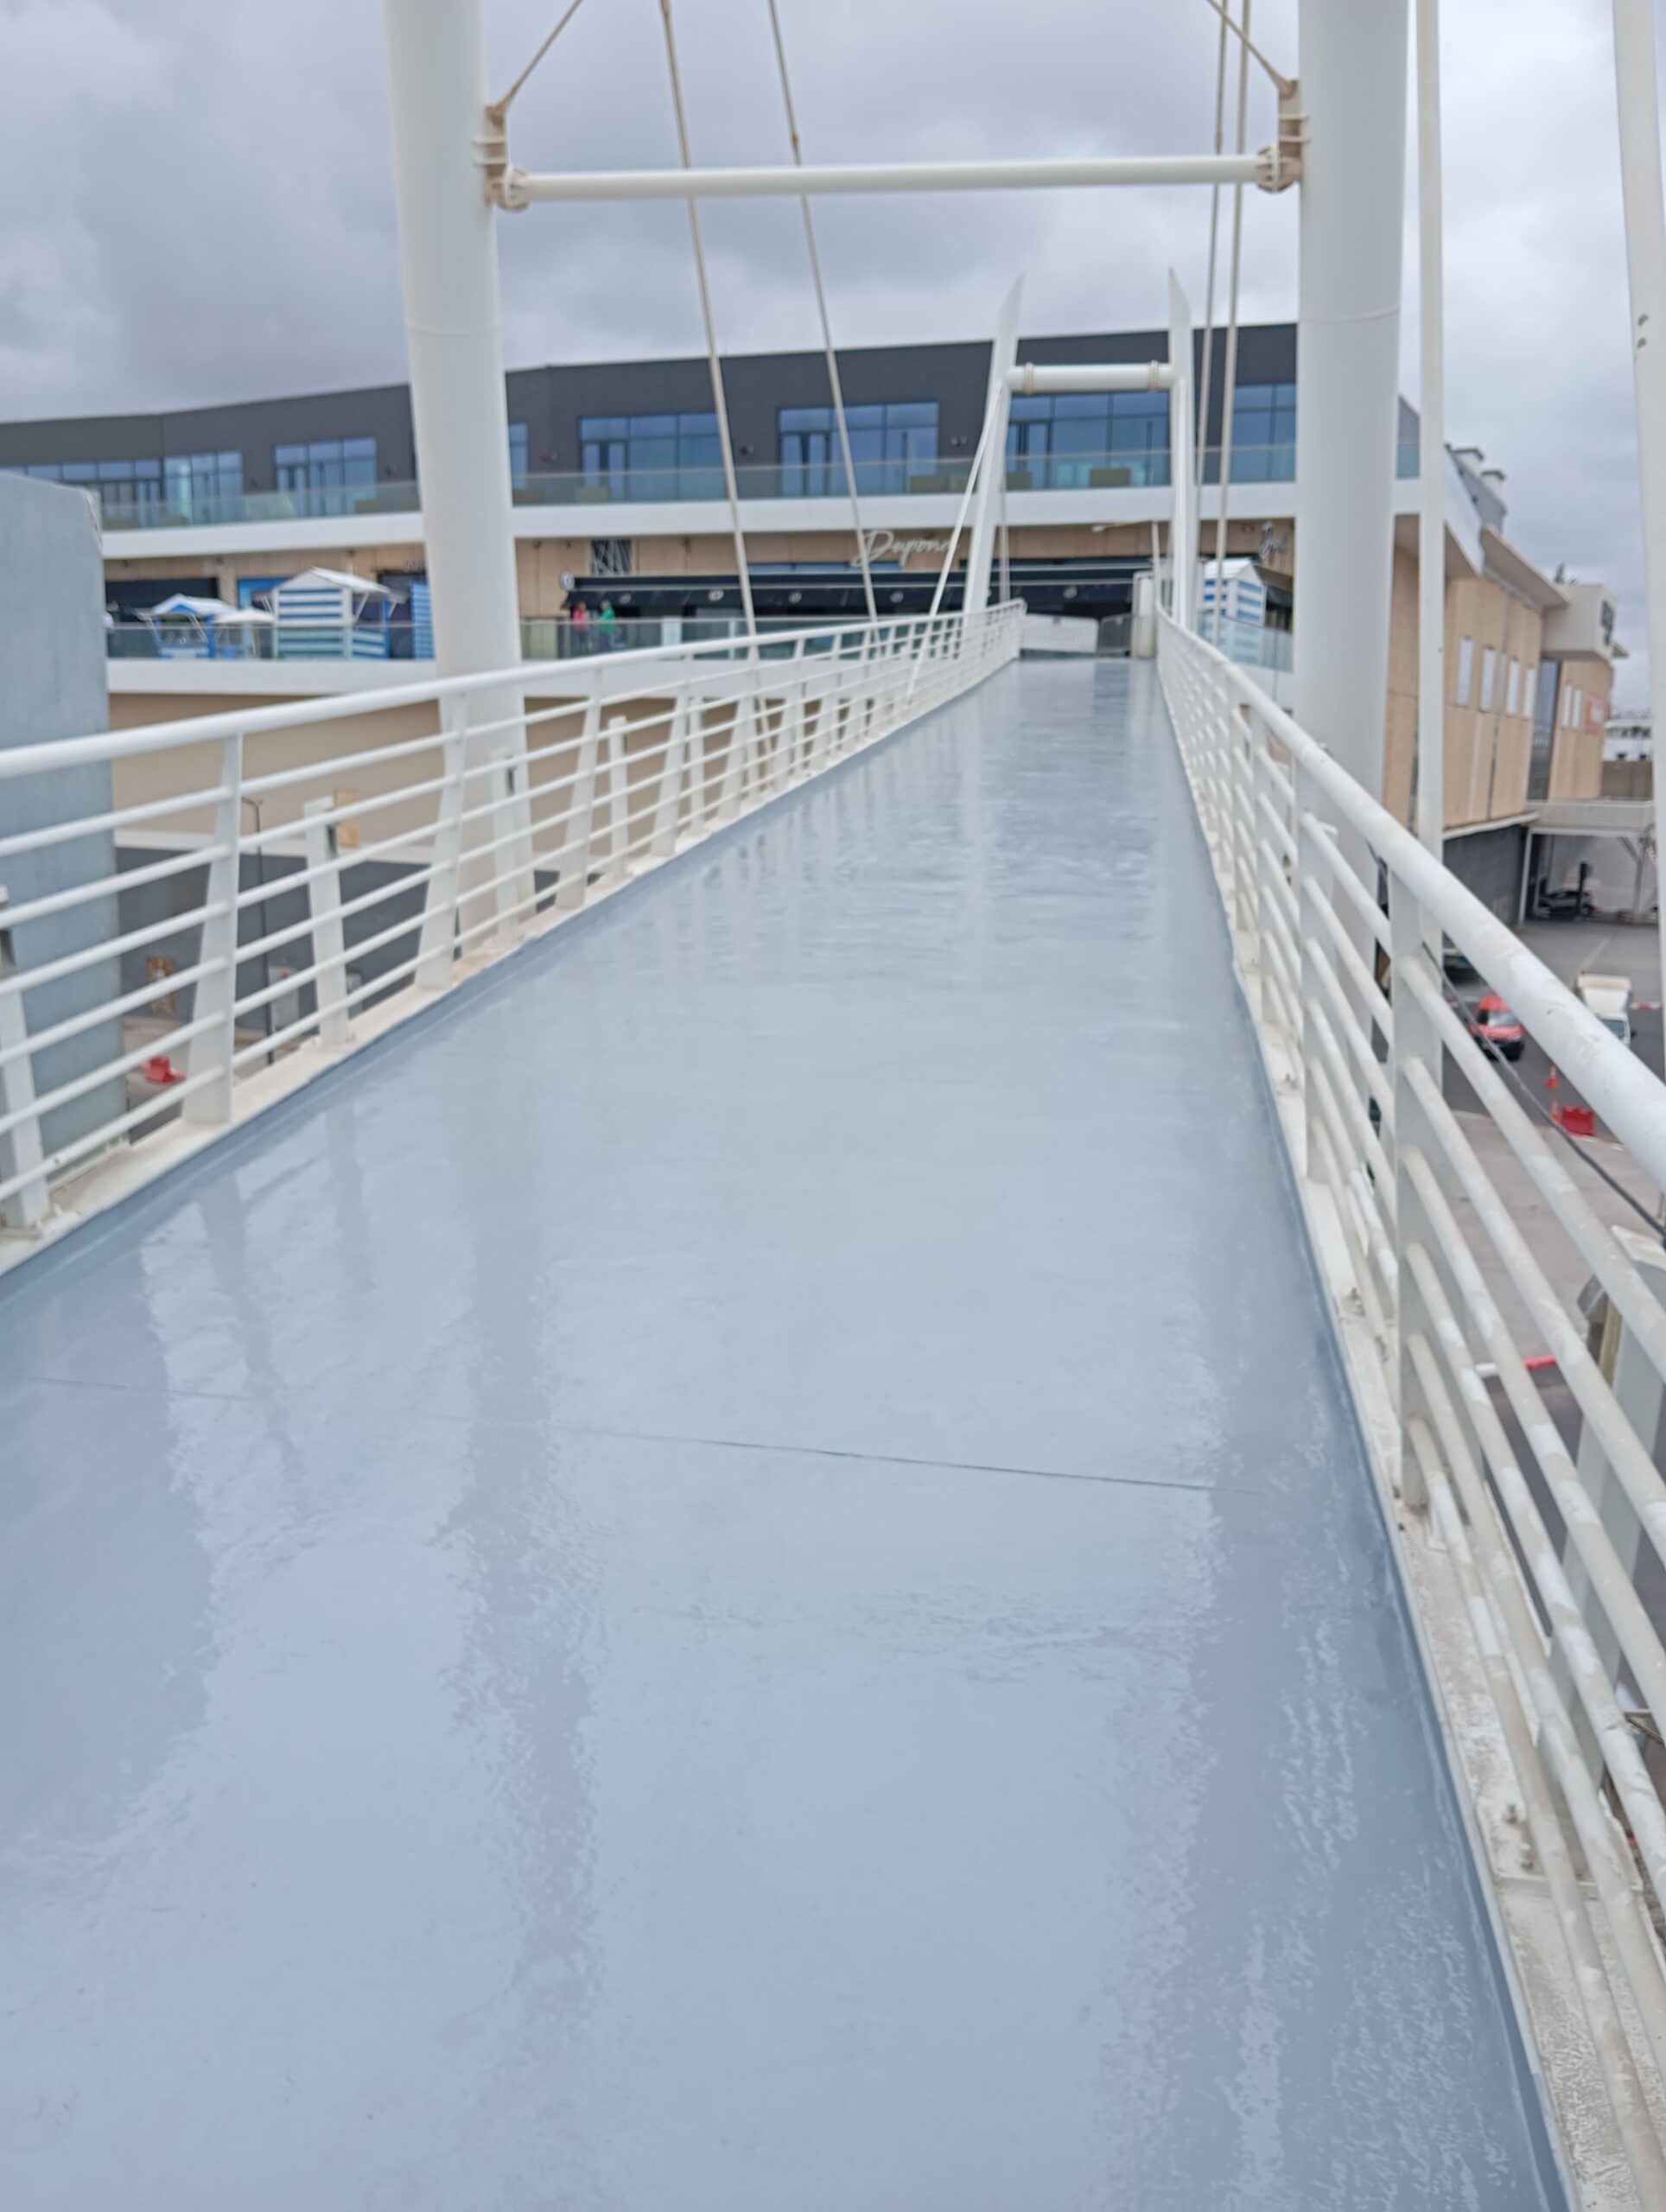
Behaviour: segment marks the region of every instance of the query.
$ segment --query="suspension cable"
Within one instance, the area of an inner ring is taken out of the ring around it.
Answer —
[[[810,196],[802,196],[800,204],[843,461],[849,496],[858,559],[869,621],[878,621],[868,550],[863,527],[840,374],[833,343]],[[777,0],[768,0],[769,14],[794,164],[803,167],[803,156]]]
[[[1214,319],[1221,188],[1218,181],[1211,186],[1210,226],[1198,429],[1195,442],[1196,461],[1195,472],[1199,498],[1206,475],[1207,442],[1212,378]],[[1213,150],[1218,157],[1224,152],[1224,126],[1229,19],[1223,11],[1219,40],[1213,140]]]
[[[1219,650],[1224,612],[1224,588],[1237,379],[1243,227],[1243,193],[1241,184],[1234,188],[1233,232],[1229,293],[1229,321],[1222,397],[1222,427],[1216,543],[1212,644]],[[1243,29],[1237,118],[1237,149],[1242,154],[1246,143],[1249,79],[1250,0],[1243,0]]]
[[[499,124],[510,105],[541,62],[582,3],[582,0],[570,0],[570,3],[501,99],[490,105],[489,112]]]
[[[974,490],[989,443],[995,410],[990,408],[986,413],[978,443],[970,466],[966,482],[929,609],[929,618],[934,618],[940,610],[958,541],[965,523]]]
[[[1244,48],[1263,68],[1281,98],[1295,89],[1295,80],[1285,78],[1250,39],[1247,16],[1243,26],[1232,22],[1230,26],[1241,41]],[[1226,22],[1230,21],[1222,0],[1205,0],[1205,3],[1213,9]]]
[[[740,504],[724,380],[718,351],[697,200],[691,195],[687,203],[720,443],[742,602],[748,636],[755,652],[758,632]],[[690,144],[672,20],[671,0],[659,0],[682,163],[685,171],[693,168]]]

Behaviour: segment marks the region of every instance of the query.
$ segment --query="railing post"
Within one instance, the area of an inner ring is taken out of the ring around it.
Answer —
[[[1261,960],[1255,800],[1255,769],[1251,756],[1255,741],[1253,709],[1233,697],[1229,684],[1222,680],[1227,715],[1233,806],[1237,822],[1237,925],[1245,945],[1253,944],[1253,960],[1258,976]]]
[[[687,695],[678,697],[673,709],[660,780],[660,786],[649,850],[651,858],[668,858],[674,853],[679,813],[688,715]]]
[[[557,855],[558,875],[555,902],[559,909],[571,911],[582,906],[587,893],[595,811],[600,716],[600,697],[594,696],[585,704],[566,838]]]
[[[1293,760],[1291,766],[1294,836],[1296,842],[1295,888],[1297,898],[1300,1003],[1297,1046],[1301,1084],[1301,1120],[1306,1154],[1301,1167],[1310,1179],[1318,1179],[1315,1132],[1320,1115],[1313,1075],[1319,1052],[1314,1013],[1319,993],[1315,932],[1319,925],[1309,906],[1331,900],[1332,887],[1324,856],[1318,849],[1318,839],[1324,834],[1314,810],[1319,795],[1307,770]],[[1344,1203],[1344,1194],[1338,1192],[1337,1204]]]
[[[785,782],[790,784],[798,774],[804,737],[804,686],[802,679],[789,679],[784,696],[782,715],[782,747]]]
[[[1618,1307],[1610,1303],[1599,1361],[1625,1421],[1658,1463],[1666,1402],[1666,1382]],[[1583,1424],[1576,1460],[1580,1482],[1612,1543],[1623,1572],[1634,1582],[1644,1548],[1642,1523],[1590,1423]],[[1592,1602],[1593,1583],[1575,1544],[1564,1529],[1561,1554],[1567,1580],[1612,1683],[1626,1671],[1618,1640],[1599,1602]],[[1612,1233],[1641,1278],[1663,1304],[1666,1304],[1666,1253],[1657,1240],[1616,1225]],[[1553,1656],[1553,1675],[1574,1713],[1575,1731],[1589,1770],[1595,1777],[1606,1765],[1587,1718],[1571,1693],[1572,1679],[1561,1651]]]
[[[25,1178],[19,1187],[0,1203],[0,1224],[15,1230],[34,1229],[50,1211],[50,1193],[42,1165],[43,1153],[35,1097],[22,989],[12,984],[19,973],[10,931],[3,926],[8,892],[0,886],[0,1111],[10,1126],[0,1133],[0,1179]]]
[[[1395,1175],[1395,1209],[1384,1229],[1392,1236],[1398,1293],[1396,1358],[1394,1368],[1401,1437],[1414,1413],[1433,1421],[1432,1410],[1426,1405],[1406,1348],[1414,1334],[1421,1332],[1433,1341],[1437,1332],[1404,1255],[1417,1243],[1432,1255],[1440,1249],[1407,1167],[1407,1154],[1417,1148],[1438,1176],[1442,1154],[1406,1072],[1418,1060],[1439,1080],[1441,1063],[1440,1033],[1412,988],[1397,987],[1419,964],[1430,963],[1429,943],[1440,941],[1431,918],[1398,875],[1390,869],[1389,887],[1393,1035],[1388,1058],[1395,1123],[1391,1141]],[[1398,1483],[1407,1506],[1421,1510],[1428,1503],[1427,1484],[1414,1456],[1402,1452]]]
[[[517,942],[531,916],[531,877],[526,849],[528,799],[524,785],[527,768],[511,748],[502,747],[493,750],[490,766],[492,866],[491,878],[498,916],[497,942],[506,948]]]
[[[327,1047],[340,1047],[350,1042],[347,973],[336,827],[326,818],[333,810],[333,800],[326,796],[306,804],[302,808],[305,863],[311,880],[308,886],[320,1039]]]
[[[740,810],[752,761],[754,708],[749,688],[737,695],[717,809],[718,820],[727,822],[734,818]]]
[[[689,701],[687,740],[689,760],[690,831],[697,836],[707,827],[709,803],[706,753],[703,696],[691,691]]]
[[[200,959],[215,964],[194,985],[194,1016],[210,1024],[192,1038],[187,1047],[187,1079],[194,1084],[181,1103],[181,1119],[198,1124],[228,1122],[232,1115],[239,909],[243,737],[239,730],[223,740],[220,775],[221,797],[217,804],[213,836],[214,855],[207,868]]]
[[[446,988],[452,977],[458,914],[467,712],[465,701],[451,696],[442,706],[442,761],[444,781],[436,810],[433,871],[427,887],[415,980],[417,988],[436,990]]]
[[[1277,918],[1282,913],[1279,893],[1287,888],[1284,855],[1274,840],[1270,828],[1262,835],[1259,799],[1264,797],[1275,815],[1279,810],[1274,801],[1275,782],[1270,737],[1250,708],[1244,709],[1251,749],[1249,765],[1250,816],[1262,1008],[1263,1018],[1285,1029],[1292,1052],[1300,1048],[1299,1017],[1293,1008],[1287,1017],[1279,993],[1281,977],[1277,963],[1280,949]]]
[[[871,659],[874,639],[871,632],[864,630],[858,654],[855,707],[858,734],[856,742],[858,747],[866,744],[872,734],[873,688],[871,669]]]
[[[807,702],[807,709],[811,715],[807,772],[812,777],[820,773],[827,765],[830,737],[829,721],[829,693],[823,689],[811,702]]]
[[[629,796],[628,762],[625,736],[629,717],[622,713],[607,716],[603,734],[604,761],[607,772],[609,829],[609,853],[607,876],[622,880],[629,876]]]

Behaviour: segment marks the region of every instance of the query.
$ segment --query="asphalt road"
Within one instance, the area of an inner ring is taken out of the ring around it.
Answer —
[[[1666,1042],[1660,1006],[1660,944],[1654,926],[1599,922],[1531,923],[1520,932],[1523,942],[1572,989],[1580,973],[1592,970],[1629,976],[1633,987],[1632,1048],[1657,1075],[1666,1073],[1663,1055]],[[1555,1090],[1549,1089],[1550,1064],[1542,1048],[1529,1037],[1520,1060],[1507,1068],[1542,1104],[1584,1103],[1562,1071]],[[1467,1082],[1448,1065],[1446,1095],[1455,1108],[1473,1109],[1478,1103]],[[1453,977],[1453,987],[1465,1004],[1473,1008],[1486,989],[1479,978]]]

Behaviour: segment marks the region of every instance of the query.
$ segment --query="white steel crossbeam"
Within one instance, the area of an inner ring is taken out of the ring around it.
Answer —
[[[1289,163],[1273,148],[1256,155],[1061,158],[837,165],[820,165],[534,174],[499,160],[502,141],[487,138],[480,144],[491,195],[507,209],[518,211],[537,201],[603,201],[823,195],[849,194],[1250,183],[1275,191],[1294,180]]]

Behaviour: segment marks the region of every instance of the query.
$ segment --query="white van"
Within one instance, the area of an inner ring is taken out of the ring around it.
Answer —
[[[1586,1006],[1629,1050],[1631,1041],[1631,1027],[1629,1016],[1631,987],[1628,977],[1587,971],[1578,975],[1577,993]]]

